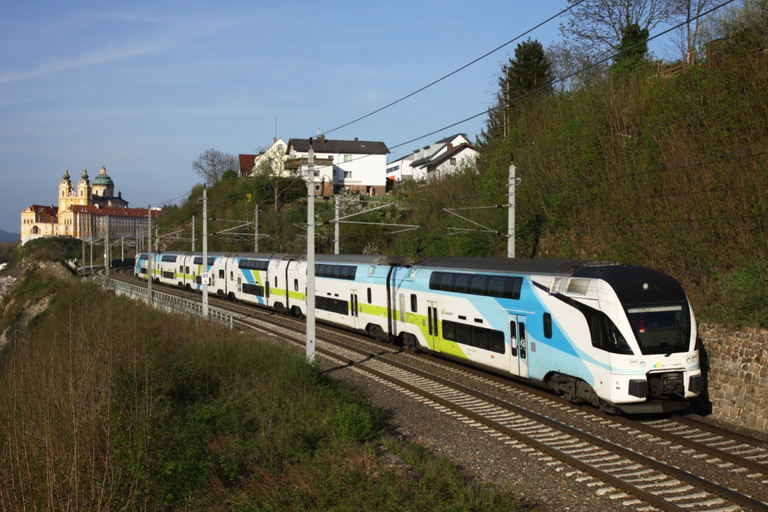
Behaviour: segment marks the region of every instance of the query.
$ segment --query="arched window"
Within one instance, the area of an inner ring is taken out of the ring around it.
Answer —
[[[32,234],[36,234],[35,235],[40,233],[39,227],[37,226],[33,226],[32,230]]]

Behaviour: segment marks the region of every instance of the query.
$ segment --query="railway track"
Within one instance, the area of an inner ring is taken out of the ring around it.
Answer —
[[[673,417],[640,421],[605,415],[593,409],[582,408],[535,388],[433,357],[418,356],[346,331],[318,325],[317,350],[319,356],[364,373],[374,380],[427,405],[501,442],[526,452],[594,491],[596,495],[618,500],[628,509],[710,511],[767,510],[768,450],[762,441],[737,435],[685,417]],[[270,312],[211,298],[218,307],[226,307],[236,314],[238,328],[265,332],[299,346],[304,345],[303,322]],[[172,288],[163,287],[163,292],[171,292]]]

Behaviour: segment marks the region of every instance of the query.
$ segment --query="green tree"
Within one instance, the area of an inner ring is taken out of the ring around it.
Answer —
[[[515,109],[515,103],[527,94],[540,90],[545,94],[552,94],[552,77],[551,64],[540,42],[530,39],[516,46],[514,59],[510,58],[508,62],[502,66],[502,71],[498,80],[499,90],[496,95],[496,103],[489,111],[489,117],[485,128],[481,133],[481,142],[486,143],[495,138],[507,139],[509,132],[510,121]]]
[[[642,67],[647,61],[648,47],[647,42],[649,35],[649,30],[641,28],[637,23],[628,23],[623,27],[621,43],[614,49],[618,52],[614,59],[612,70],[616,75],[623,76],[633,73]]]

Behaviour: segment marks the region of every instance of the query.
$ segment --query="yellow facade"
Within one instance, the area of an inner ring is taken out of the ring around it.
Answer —
[[[66,169],[58,187],[58,206],[31,205],[21,212],[21,244],[35,238],[53,236],[71,236],[77,238],[103,237],[106,233],[108,224],[110,236],[114,238],[140,236],[146,232],[147,209],[128,208],[128,202],[122,198],[121,193],[114,197],[114,183],[103,166],[92,184],[85,168],[76,186],[74,186]],[[153,220],[158,216],[160,212],[153,212]]]

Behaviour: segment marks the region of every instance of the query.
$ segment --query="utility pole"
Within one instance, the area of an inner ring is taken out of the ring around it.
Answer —
[[[339,221],[340,213],[340,207],[339,194],[335,198],[335,218],[334,241],[334,254],[340,254],[340,219]]]
[[[207,233],[207,190],[206,185],[203,185],[203,209],[202,240],[203,262],[203,271],[201,276],[202,286],[202,310],[203,318],[207,320],[209,316],[208,291],[208,285],[210,278],[208,264]]]
[[[192,222],[192,236],[191,251],[195,253],[195,237],[196,217],[197,216],[193,215]]]
[[[254,217],[254,252],[257,253],[259,252],[259,244],[258,240],[259,232],[259,213],[258,202],[255,206]]]
[[[155,252],[159,253],[159,241],[158,228],[159,227],[155,226]]]
[[[152,287],[152,256],[151,233],[151,226],[152,222],[151,218],[152,212],[150,205],[148,208],[148,217],[147,234],[148,238],[147,249],[147,268],[148,290],[148,300],[150,307],[154,307]]]
[[[307,198],[308,203],[307,208],[307,257],[306,331],[306,357],[308,362],[312,363],[315,359],[315,224],[314,203],[315,199],[314,194],[314,151],[312,147],[312,137],[309,140],[308,163]]]
[[[515,238],[516,234],[515,229],[515,194],[516,178],[515,173],[516,169],[514,163],[514,156],[510,154],[509,179],[509,188],[508,195],[509,199],[508,220],[508,245],[507,258],[515,258]]]

